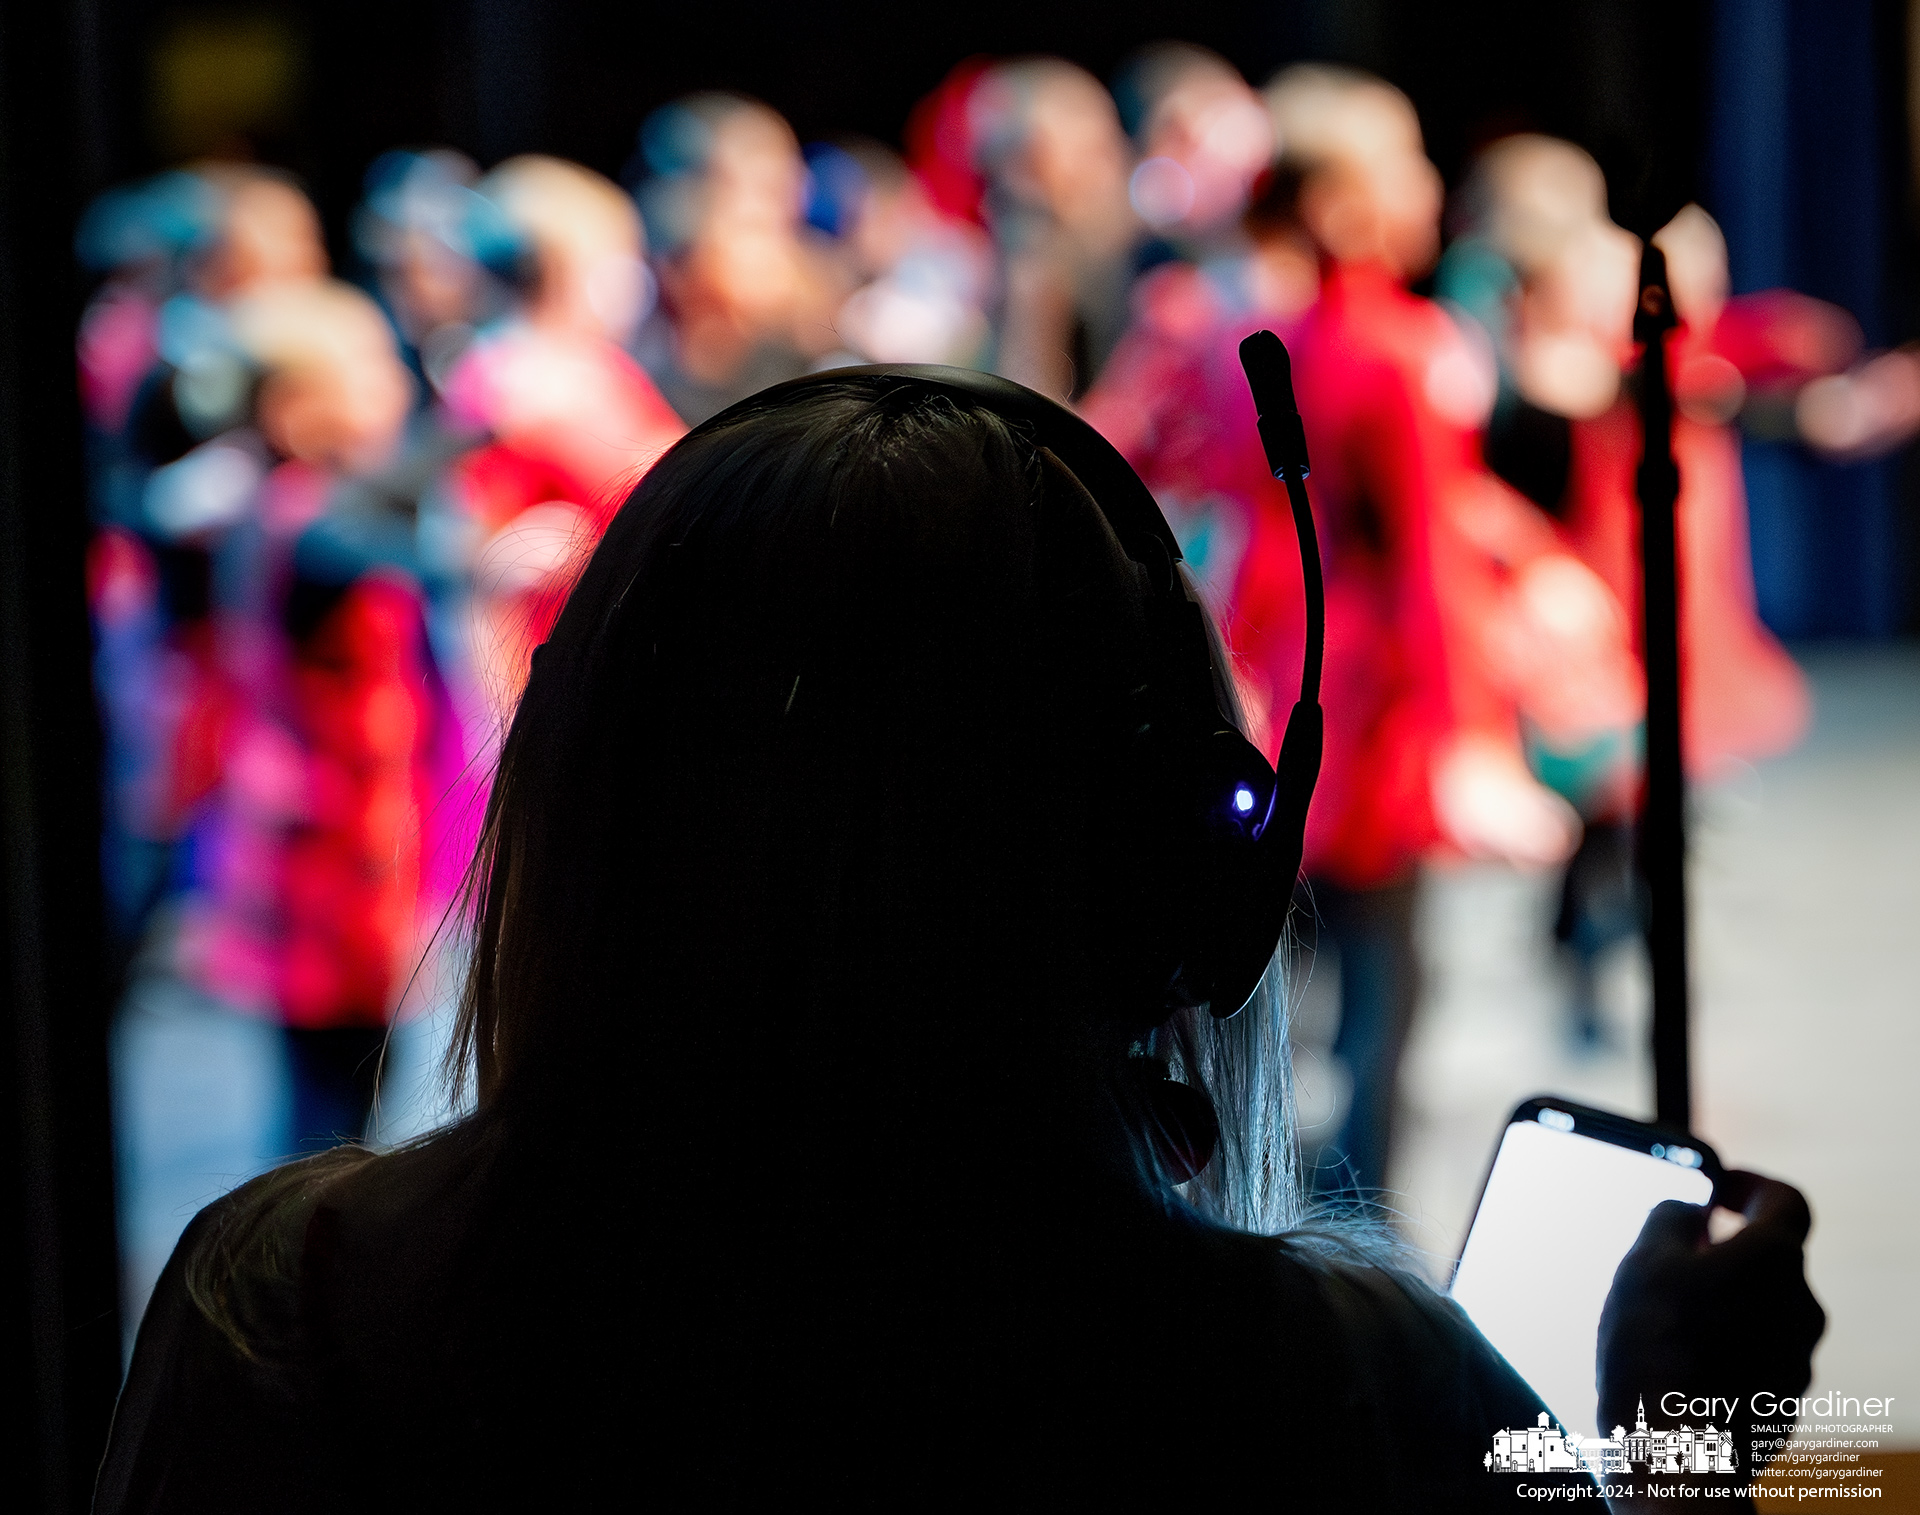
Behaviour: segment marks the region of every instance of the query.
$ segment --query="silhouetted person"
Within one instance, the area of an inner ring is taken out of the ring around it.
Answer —
[[[117,1419],[99,1510],[606,1509],[664,1496],[675,1505],[794,1500],[1052,1508],[1258,1498],[1295,1509],[1511,1507],[1512,1488],[1481,1465],[1493,1429],[1531,1422],[1539,1402],[1448,1301],[1329,1229],[1276,1232],[1298,1221],[1280,1008],[1267,990],[1230,1021],[1181,1011],[1160,1027],[1223,1127],[1211,1165],[1181,1188],[1152,1132],[1136,1052],[1159,996],[1119,987],[1139,933],[1194,880],[1136,876],[1141,816],[1125,813],[1139,679],[1177,658],[1146,617],[1147,579],[1074,474],[1004,419],[905,379],[830,376],[730,410],[671,449],[617,516],[540,654],[504,747],[475,874],[471,965],[457,1047],[479,1109],[449,1131],[384,1157],[345,1149],[277,1171],[202,1212],[156,1290]],[[1768,1273],[1750,1320],[1777,1320],[1805,1294],[1796,1269]],[[1767,1366],[1782,1389],[1805,1381],[1807,1343],[1794,1337]],[[1652,1339],[1690,1353],[1688,1318],[1672,1315]],[[1717,1297],[1754,1293],[1735,1253]],[[1790,1225],[1773,1261],[1798,1258]]]

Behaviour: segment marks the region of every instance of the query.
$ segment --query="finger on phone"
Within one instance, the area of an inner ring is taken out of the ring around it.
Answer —
[[[1704,1207],[1678,1200],[1666,1200],[1654,1206],[1647,1217],[1631,1252],[1644,1253],[1652,1251],[1690,1253],[1698,1249],[1705,1231],[1706,1213]]]
[[[1710,1244],[1719,1244],[1738,1234],[1747,1224],[1744,1214],[1716,1204],[1708,1213],[1708,1240]]]
[[[1794,1186],[1745,1171],[1729,1170],[1724,1175],[1716,1197],[1716,1204],[1739,1211],[1746,1219],[1745,1232],[1759,1230],[1773,1240],[1783,1240],[1798,1244],[1805,1240],[1811,1229],[1812,1216],[1804,1196]]]

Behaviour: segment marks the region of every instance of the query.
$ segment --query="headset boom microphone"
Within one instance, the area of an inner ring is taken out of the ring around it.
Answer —
[[[1283,835],[1302,845],[1306,815],[1323,755],[1324,721],[1319,699],[1325,630],[1324,588],[1317,535],[1305,484],[1310,468],[1304,429],[1293,391],[1290,359],[1283,342],[1272,332],[1264,329],[1245,338],[1238,351],[1256,409],[1259,431],[1269,468],[1287,489],[1301,557],[1306,609],[1306,636],[1299,697],[1292,711],[1276,765],[1278,794],[1297,807],[1297,813],[1275,817]],[[1289,865],[1280,865],[1289,881],[1299,872],[1301,857],[1297,847]]]

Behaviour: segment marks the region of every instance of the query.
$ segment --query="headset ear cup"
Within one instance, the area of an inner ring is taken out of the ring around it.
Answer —
[[[1275,883],[1289,901],[1303,861],[1305,824],[1322,762],[1325,717],[1318,702],[1297,702],[1291,714],[1276,765],[1276,788],[1272,814],[1261,839],[1270,856],[1269,870]]]
[[[1176,719],[1142,723],[1126,761],[1116,766],[1112,816],[1111,918],[1123,923],[1101,955],[1114,968],[1113,991],[1122,1028],[1135,1034],[1149,1030],[1180,1009],[1204,1007],[1221,1019],[1235,1013],[1253,996],[1282,937],[1299,864],[1300,822],[1306,799],[1278,778],[1261,751],[1235,729],[1217,725],[1202,737]],[[1293,725],[1305,735],[1317,759],[1317,711]]]
[[[1303,857],[1305,824],[1321,761],[1324,722],[1319,704],[1302,702],[1294,706],[1274,772],[1271,804],[1251,846],[1224,856],[1219,874],[1223,892],[1214,911],[1214,977],[1207,1007],[1216,1018],[1233,1017],[1251,1000],[1283,935]]]

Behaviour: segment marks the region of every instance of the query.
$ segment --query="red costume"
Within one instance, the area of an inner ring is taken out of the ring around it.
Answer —
[[[1327,578],[1326,754],[1307,835],[1307,870],[1354,889],[1399,879],[1440,836],[1432,798],[1432,769],[1445,743],[1462,732],[1516,744],[1514,701],[1486,655],[1488,626],[1501,608],[1506,572],[1554,545],[1551,532],[1524,524],[1527,512],[1480,465],[1475,427],[1489,382],[1448,316],[1372,267],[1329,268],[1318,304],[1285,331],[1314,470],[1310,484]],[[1289,708],[1297,685],[1303,637],[1298,554],[1284,492],[1267,472],[1236,350],[1241,336],[1270,322],[1256,312],[1222,312],[1202,337],[1194,285],[1158,290],[1087,411],[1139,468],[1180,528],[1197,506],[1234,516],[1244,534],[1222,620],[1254,707]],[[1270,753],[1278,741],[1277,721],[1259,734]]]
[[[444,398],[458,422],[489,433],[493,440],[467,454],[454,468],[454,486],[465,510],[491,547],[482,549],[476,595],[484,601],[487,623],[479,673],[497,710],[510,709],[525,678],[531,653],[552,628],[573,579],[634,484],[686,428],[642,369],[611,342],[521,325],[478,341],[450,375]]]
[[[446,707],[429,667],[420,592],[402,575],[375,573],[357,579],[296,644],[287,637],[279,616],[291,542],[323,509],[333,479],[309,465],[289,461],[268,475],[259,494],[260,549],[248,564],[256,581],[245,595],[215,609],[214,660],[196,719],[182,722],[182,778],[196,771],[186,737],[192,734],[215,761],[195,845],[198,885],[186,911],[180,947],[186,974],[227,1004],[272,1013],[289,1027],[383,1026],[414,947],[423,822],[440,788],[431,758]]]

